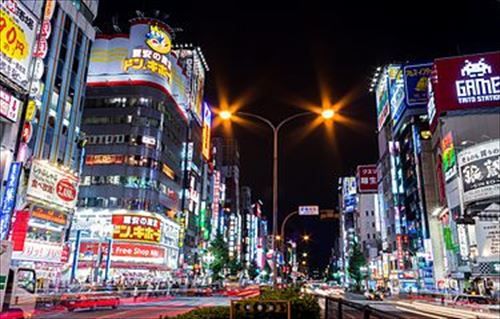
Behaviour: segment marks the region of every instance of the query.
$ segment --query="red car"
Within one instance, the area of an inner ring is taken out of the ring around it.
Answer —
[[[91,309],[93,310],[97,308],[108,307],[115,309],[119,306],[120,302],[119,297],[115,295],[111,294],[99,293],[98,294],[92,293],[86,294],[77,294],[68,296],[61,301],[61,304],[69,311],[73,311],[76,309]]]

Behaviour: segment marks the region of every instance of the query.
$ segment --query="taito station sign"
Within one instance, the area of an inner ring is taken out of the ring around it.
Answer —
[[[465,110],[489,107],[498,107],[500,103],[500,51],[495,52],[473,55],[439,59],[435,60],[435,65],[436,77],[433,84],[435,109],[435,115],[431,120],[431,124],[442,112],[458,110]]]

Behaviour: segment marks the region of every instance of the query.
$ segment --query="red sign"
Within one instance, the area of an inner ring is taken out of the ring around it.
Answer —
[[[70,180],[66,179],[61,179],[56,185],[56,192],[59,197],[60,198],[65,201],[69,202],[73,201],[76,197],[77,195],[77,191]]]
[[[60,262],[63,263],[67,263],[69,261],[70,251],[70,243],[69,245],[68,243],[64,245],[63,248],[61,255],[61,259]]]
[[[22,130],[22,134],[21,138],[24,143],[29,143],[31,139],[33,133],[33,129],[31,123],[32,122],[25,122]]]
[[[24,249],[26,236],[28,227],[28,223],[30,218],[30,214],[29,210],[22,210],[20,211],[16,211],[15,215],[15,219],[12,225],[12,234],[11,238],[13,243],[13,251],[23,251]]]
[[[377,165],[361,165],[357,167],[357,180],[358,190],[360,193],[364,193],[377,192],[378,187],[377,180]]]
[[[438,118],[441,113],[454,110],[465,110],[489,107],[497,107],[500,103],[500,51],[496,52],[440,59],[435,60],[435,66],[437,78],[433,79],[433,86],[436,112],[431,124]]]

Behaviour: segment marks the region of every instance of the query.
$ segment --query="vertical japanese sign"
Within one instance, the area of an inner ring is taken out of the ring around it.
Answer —
[[[207,103],[204,103],[203,111],[202,142],[202,154],[205,159],[208,160],[210,159],[211,141],[211,120],[212,116],[211,111]]]
[[[7,0],[9,1],[0,1],[0,72],[7,78],[26,92],[29,86],[29,73],[36,36],[37,22],[36,17],[19,1]]]
[[[453,140],[452,132],[448,132],[444,137],[441,142],[442,162],[442,170],[444,174],[446,181],[449,181],[452,177],[456,175],[457,172],[456,167],[456,155]]]
[[[22,164],[21,162],[13,162],[10,167],[9,174],[7,178],[4,195],[2,202],[2,208],[0,218],[0,239],[5,239],[8,233],[9,228],[11,219],[11,215],[15,204],[20,175],[21,174]]]
[[[357,167],[357,181],[358,189],[360,193],[369,193],[371,192],[376,193],[378,188],[377,177],[377,165],[361,165]]]
[[[432,63],[425,63],[427,64],[409,65],[404,66],[405,95],[406,100],[406,104],[411,107],[412,106],[425,106],[428,101],[428,80],[431,75],[432,71]]]
[[[16,211],[15,216],[12,223],[12,232],[11,239],[13,243],[13,251],[23,251],[25,246],[25,242],[28,228],[28,223],[30,218],[30,214],[29,210],[19,210],[21,211]]]

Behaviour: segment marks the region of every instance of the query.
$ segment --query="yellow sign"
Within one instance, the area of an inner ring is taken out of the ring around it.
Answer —
[[[167,32],[166,32],[157,25],[151,25],[150,30],[146,35],[146,44],[153,50],[161,54],[168,54],[171,50],[172,45],[171,40]]]
[[[202,154],[205,159],[208,160],[210,159],[210,153],[211,142],[210,144],[211,137],[210,126],[205,124],[204,123],[202,130]]]
[[[36,104],[34,100],[30,100],[27,105],[26,116],[26,121],[31,122],[33,119],[35,115],[37,109]]]
[[[142,58],[130,58],[128,59],[124,59],[123,64],[123,69],[126,73],[129,69],[138,70],[144,70],[152,72],[157,74],[163,77],[167,78],[167,79],[170,84],[172,74],[171,70],[165,65],[154,60],[150,60]]]
[[[4,9],[0,9],[0,52],[9,57],[15,60],[23,60],[28,56],[30,43],[29,45],[25,35],[24,31]]]

